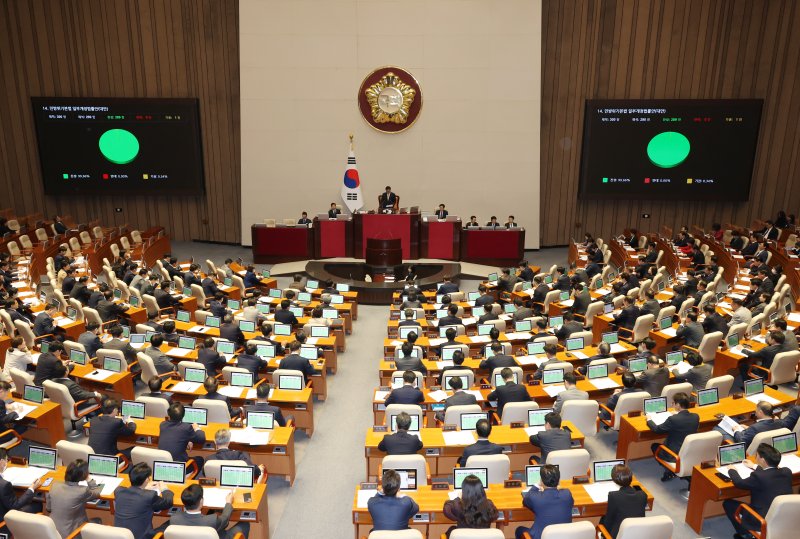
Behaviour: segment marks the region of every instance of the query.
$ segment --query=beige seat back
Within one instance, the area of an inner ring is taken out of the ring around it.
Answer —
[[[780,428],[761,432],[755,435],[747,449],[747,455],[755,455],[760,444],[765,443],[772,445],[773,443],[773,437],[792,433],[786,428]]]
[[[698,348],[698,353],[702,358],[704,362],[712,362],[715,357],[717,349],[723,338],[723,333],[718,331],[705,334]]]
[[[632,518],[627,518],[622,522],[616,539],[640,539],[644,537],[648,539],[669,539],[672,537],[674,526],[672,518],[666,515]]]
[[[428,484],[428,467],[424,455],[418,454],[412,454],[408,455],[388,455],[383,458],[380,467],[380,471],[378,475],[380,477],[385,470],[415,470],[417,487]]]
[[[6,513],[5,518],[5,522],[12,536],[17,539],[62,539],[58,531],[53,520],[48,516],[40,514],[34,514],[16,510],[11,510]]]
[[[97,358],[100,365],[102,366],[106,357],[116,359],[120,361],[121,368],[120,372],[124,372],[128,369],[128,365],[123,352],[119,350],[101,348],[97,350]]]
[[[148,316],[152,316],[158,314],[160,308],[155,297],[149,294],[142,294],[142,299],[147,312]]]
[[[692,434],[686,437],[682,446],[679,452],[680,465],[680,469],[674,472],[681,477],[690,477],[694,467],[705,461],[714,461],[717,455],[717,449],[722,444],[723,436],[721,432],[713,431]]]
[[[84,314],[86,322],[92,322],[97,324],[102,327],[103,322],[99,314],[95,309],[88,307],[84,307]]]
[[[595,535],[595,529],[590,521],[580,521],[576,522],[561,524],[552,524],[545,527],[541,535],[541,539],[594,539]]]
[[[800,525],[800,494],[790,494],[775,497],[771,505],[765,518],[769,537],[778,539],[797,535],[798,525]]]
[[[725,375],[717,377],[709,379],[705,387],[707,389],[716,387],[718,390],[718,394],[720,399],[727,397],[729,395],[734,383],[734,377],[730,375]]]
[[[496,387],[496,383],[498,379],[501,379],[501,372],[506,367],[500,367],[493,369],[489,381],[492,387]],[[509,367],[516,376],[516,382],[520,384],[524,384],[525,380],[522,368],[518,366]]]
[[[637,343],[647,338],[652,327],[655,317],[653,314],[646,314],[638,317],[635,322],[633,329],[633,334],[631,338],[631,342]]]
[[[462,389],[466,390],[475,385],[475,375],[473,371],[468,369],[448,369],[444,374],[442,380],[442,389],[446,391],[450,390],[449,386],[445,382],[445,377],[456,376],[466,376],[468,380],[469,386]]]
[[[405,371],[393,371],[390,378],[391,380],[392,387],[401,387],[403,384],[403,375]],[[422,389],[424,386],[424,377],[420,371],[413,371],[416,376],[416,387]]]
[[[419,530],[413,529],[405,529],[407,530],[385,531],[387,530],[377,531],[371,531],[367,539],[423,539],[423,535]]]
[[[800,351],[789,351],[777,354],[774,358],[770,370],[770,384],[778,385],[795,382],[797,375],[796,369],[800,360]]]
[[[236,372],[251,372],[244,368],[232,366],[225,366],[222,370],[223,379],[229,384],[231,379],[231,373]]]
[[[203,470],[205,477],[215,478],[219,483],[220,479],[220,472],[221,466],[240,466],[244,467],[249,466],[244,460],[209,460],[205,462]]]
[[[217,273],[217,268],[214,262],[209,259],[205,260],[207,267],[208,271],[208,275],[212,277]]]
[[[207,418],[208,423],[220,423],[227,424],[231,421],[231,417],[229,411],[227,403],[220,400],[216,400],[199,398],[192,403],[194,407],[206,409],[208,411]]]
[[[457,405],[451,406],[446,409],[444,423],[449,425],[451,424],[460,426],[461,423],[460,418],[463,413],[478,413],[482,412],[481,406],[477,404],[472,404],[470,405]]]
[[[543,370],[562,369],[564,370],[564,374],[574,371],[574,367],[572,363],[561,361],[557,361],[559,362],[552,363],[545,365]]]
[[[119,239],[120,244],[124,250],[129,251],[131,251],[131,245],[129,239],[125,236],[121,236]]]
[[[673,397],[676,393],[681,392],[685,393],[689,395],[693,392],[693,387],[691,383],[685,382],[686,383],[668,384],[662,389],[661,396],[667,398],[667,406],[671,406],[673,401]]]
[[[612,357],[613,358],[607,358],[597,359],[590,362],[588,366],[607,365],[607,371],[609,375],[613,374],[619,365],[616,359]]]
[[[164,532],[164,539],[219,539],[219,536],[217,532],[213,527],[208,526],[195,526],[169,525]]]
[[[206,297],[204,292],[202,286],[196,284],[192,284],[190,288],[191,288],[192,296],[195,297],[198,303],[198,306],[206,306]]]
[[[3,330],[7,336],[11,337],[15,336],[16,332],[15,326],[9,314],[4,310],[0,310],[0,321],[2,321]]]
[[[34,374],[15,368],[11,368],[9,372],[16,392],[21,395],[23,395],[25,385],[34,385]]]
[[[35,343],[35,336],[32,330],[28,324],[20,320],[15,320],[14,324],[20,337],[22,337],[26,345],[29,350],[33,350]]]
[[[727,332],[725,338],[725,342],[727,346],[727,339],[734,334],[738,334],[739,336],[740,342],[744,340],[744,336],[747,329],[748,325],[747,323],[738,323],[740,324],[735,324],[730,327]]]
[[[40,242],[47,241],[48,239],[47,233],[45,229],[43,228],[37,228],[35,231],[35,235],[38,241]]]
[[[678,317],[682,319],[685,315],[688,310],[694,305],[694,298],[687,298],[681,305],[677,313]]]
[[[44,380],[43,385],[45,392],[50,399],[60,405],[62,416],[64,418],[72,421],[76,421],[80,418],[74,413],[74,407],[75,403],[66,386],[51,380]]]
[[[71,298],[68,301],[70,307],[74,308],[77,314],[76,321],[85,321],[85,314],[83,309],[83,305],[77,299]]]
[[[528,411],[540,408],[534,400],[529,402],[514,402],[506,403],[503,409],[501,420],[501,424],[508,425],[513,422],[522,422],[527,425],[529,416]]]
[[[131,455],[131,462],[133,466],[141,462],[147,463],[152,469],[155,461],[173,461],[172,457],[169,451],[148,447],[138,446],[134,446]]]
[[[195,322],[199,325],[205,325],[206,318],[209,316],[212,316],[211,312],[202,309],[198,309],[194,311],[194,316]],[[198,286],[197,284],[192,286]]]
[[[150,379],[159,377],[159,375],[152,358],[143,352],[138,352],[136,355],[141,371],[141,378],[143,382],[147,383]]]
[[[576,476],[583,476],[587,474],[591,457],[587,449],[580,448],[574,449],[552,451],[548,453],[546,464],[551,464],[559,466],[560,475],[562,480],[569,480]]]
[[[636,392],[621,394],[614,410],[614,419],[613,430],[619,430],[621,417],[628,414],[632,410],[643,411],[644,401],[645,398],[650,398],[650,394],[644,390]]]
[[[411,416],[416,416],[421,429],[424,425],[424,414],[421,406],[413,404],[391,404],[386,407],[384,416],[386,425],[391,426],[391,420],[390,418],[404,412]]]
[[[169,401],[160,397],[138,396],[135,401],[145,404],[145,416],[150,417],[163,418],[167,417],[169,405]]]
[[[129,529],[125,528],[98,524],[90,522],[84,525],[80,531],[80,537],[83,539],[134,539],[133,533]]]
[[[564,402],[561,411],[562,420],[572,422],[584,436],[591,436],[597,434],[597,417],[599,409],[599,403],[595,400],[585,400],[573,399]]]
[[[185,379],[185,372],[187,368],[201,369],[205,370],[205,366],[201,363],[194,361],[189,361],[183,360],[185,361],[180,361],[177,365],[180,376]]]
[[[95,226],[92,230],[93,236],[94,234],[95,239],[101,239],[104,237],[104,233],[101,227],[99,226]]]
[[[591,346],[593,338],[593,333],[590,331],[581,331],[570,334],[570,338],[583,338],[583,343],[584,347]]]
[[[152,331],[153,329],[152,327],[145,324],[136,324],[136,325],[135,329],[136,333],[145,334],[149,331]]]
[[[63,466],[66,466],[78,459],[88,461],[88,455],[94,454],[93,448],[87,444],[76,443],[65,440],[61,440],[56,443],[57,454]]]
[[[92,244],[92,239],[88,231],[85,230],[80,232],[79,236],[82,244],[85,246]]]
[[[504,481],[510,479],[510,459],[508,455],[504,454],[498,454],[494,455],[472,455],[467,458],[466,467],[486,468],[488,472],[488,484],[503,484]]]

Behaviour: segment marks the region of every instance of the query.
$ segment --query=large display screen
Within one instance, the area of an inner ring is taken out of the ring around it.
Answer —
[[[763,101],[756,99],[738,100],[590,100],[586,102],[579,197],[583,198],[604,199],[678,200],[713,200],[748,201]]]
[[[79,98],[34,97],[32,100],[45,193],[52,195],[136,195],[159,194],[199,195],[205,192],[197,99]]]

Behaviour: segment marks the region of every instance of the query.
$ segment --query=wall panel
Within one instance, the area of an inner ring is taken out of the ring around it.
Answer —
[[[800,163],[800,47],[800,4],[793,0],[586,0],[578,1],[544,0],[543,13],[541,199],[542,245],[561,245],[587,231],[605,238],[631,225],[645,231],[655,231],[662,225],[677,227],[683,224],[708,226],[715,221],[749,225],[754,218],[767,218],[781,208],[796,214],[800,208]],[[748,203],[637,201],[594,201],[577,199],[585,98],[764,98],[765,102],[750,198]],[[651,220],[641,219],[641,213],[651,213]]]
[[[19,213],[69,214],[79,221],[100,218],[104,223],[120,225],[127,223],[141,228],[162,224],[173,238],[240,242],[240,201],[238,0],[24,0],[0,0],[0,126],[0,207],[12,207]],[[125,197],[45,197],[43,192],[30,97],[41,95],[79,97],[199,97],[206,187],[206,196],[160,197],[156,193]],[[114,207],[122,207],[123,213],[114,213]]]

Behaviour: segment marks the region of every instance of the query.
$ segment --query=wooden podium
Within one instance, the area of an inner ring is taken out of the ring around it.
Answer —
[[[402,244],[400,238],[390,239],[367,238],[366,243],[366,264],[375,267],[392,267],[401,265],[403,258]]]

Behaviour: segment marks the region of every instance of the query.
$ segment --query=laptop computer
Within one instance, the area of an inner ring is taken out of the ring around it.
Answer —
[[[755,395],[760,394],[764,392],[764,382],[763,378],[756,378],[754,379],[746,380],[744,383],[744,388],[745,396],[748,397]]]
[[[482,419],[487,419],[487,414],[482,412],[477,412],[473,413],[462,413],[460,416],[460,430],[476,430],[478,422]]]
[[[494,375],[494,386],[497,387],[503,386],[507,383],[503,380],[502,376],[499,372]],[[513,373],[513,379],[514,383],[519,383],[518,376],[518,374],[515,370]]]
[[[672,327],[673,322],[671,317],[666,316],[661,318],[660,318],[658,323],[660,331],[661,330],[665,330],[671,327]]]
[[[315,325],[311,327],[311,337],[316,338],[326,338],[330,336],[330,328],[327,326]]]
[[[796,453],[798,449],[797,434],[795,431],[790,433],[772,437],[772,444],[775,449],[782,454],[792,454]]]
[[[168,461],[159,461],[157,460],[153,462],[153,481],[157,482],[162,481],[170,483],[181,484],[185,483],[185,470],[186,464],[182,462]]]
[[[542,466],[538,465],[529,465],[525,467],[525,473],[526,483],[527,487],[538,486],[541,482],[541,470]],[[554,466],[557,468],[560,466],[556,465]]]
[[[221,324],[221,320],[219,317],[215,316],[207,316],[205,320],[204,325],[210,328],[219,328]]]
[[[184,374],[184,380],[190,382],[203,383],[206,378],[206,371],[204,368],[200,368],[186,367]]]
[[[400,477],[400,490],[417,490],[417,480],[416,475],[417,471],[414,469],[397,469],[396,467],[395,472],[397,472]]]
[[[743,442],[739,443],[735,443],[718,446],[718,460],[720,467],[741,463],[746,459],[746,444]]]
[[[28,466],[41,468],[45,468],[51,470],[56,470],[57,449],[46,448],[35,446],[30,446],[28,452]]]
[[[654,397],[644,399],[644,410],[645,414],[658,413],[667,412],[667,397]]]
[[[590,380],[608,377],[608,364],[604,363],[603,364],[593,365],[589,365],[587,369],[587,378]]]
[[[249,388],[253,387],[254,381],[254,374],[251,372],[231,372],[230,385],[234,387],[245,387]]]
[[[261,358],[266,359],[274,358],[276,353],[276,349],[275,345],[271,344],[258,344],[256,350],[256,355]]]
[[[675,351],[667,352],[666,357],[666,361],[668,366],[674,366],[683,361],[684,357],[683,352],[680,350]]]
[[[335,319],[339,318],[338,310],[334,308],[324,308],[322,313],[323,317],[323,318],[330,319]],[[416,312],[415,315],[416,317]]]
[[[231,355],[235,353],[235,344],[230,341],[216,340],[216,350],[219,354],[224,355]]]
[[[185,336],[180,336],[178,342],[178,348],[189,350],[194,350],[196,346],[196,342],[194,338]]]
[[[180,322],[184,322],[186,323],[190,322],[191,316],[190,312],[188,311],[182,310],[178,310],[176,314],[176,320]]]
[[[491,331],[495,326],[492,324],[478,324],[477,328],[477,332],[479,336],[488,336],[491,332]]]
[[[145,343],[145,334],[137,333],[133,334],[130,334],[129,341],[131,345],[141,345]]]
[[[549,316],[548,324],[550,328],[556,329],[560,328],[563,324],[563,316],[551,316],[550,318]]]
[[[317,360],[319,356],[318,349],[314,346],[307,345],[303,345],[300,349],[300,356],[306,359],[311,360]]]
[[[539,408],[535,409],[528,410],[528,426],[533,427],[540,427],[545,425],[545,416],[554,410],[551,408]]]
[[[239,327],[242,332],[254,332],[255,330],[255,323],[254,321],[244,320],[240,320],[239,323]]]
[[[628,370],[632,373],[636,373],[643,372],[646,368],[646,358],[635,358],[628,361]]]
[[[530,332],[532,329],[532,325],[531,320],[521,320],[523,321],[518,321],[514,323],[514,328],[516,332]]]
[[[301,307],[290,307],[288,311],[295,315],[295,317],[303,317],[304,313],[303,308]]]
[[[103,364],[103,369],[117,373],[121,372],[122,365],[120,359],[109,357],[104,357]]]
[[[727,337],[726,344],[729,349],[734,348],[739,345],[740,341],[740,335],[737,333],[733,333]]]
[[[340,292],[349,292],[350,290],[350,284],[338,283],[335,286],[336,290]]]
[[[402,326],[398,328],[398,337],[401,339],[407,339],[409,334],[413,332],[418,336],[422,335],[422,331],[420,326]]]
[[[408,432],[420,432],[420,427],[419,420],[420,416],[416,415],[410,415],[411,423]],[[397,415],[393,414],[389,418],[390,428],[392,432],[397,432]]]
[[[442,348],[441,353],[441,360],[452,360],[455,352],[462,349],[460,347],[451,346]]]
[[[579,350],[584,348],[584,341],[583,337],[576,337],[574,338],[568,338],[566,341],[566,351],[572,351]]]
[[[40,404],[43,402],[44,395],[44,391],[43,387],[25,384],[23,394],[23,400],[24,400]]]
[[[92,454],[88,454],[88,468],[90,476],[98,483],[102,484],[102,478],[117,478],[119,459],[115,456]]]
[[[276,336],[287,336],[291,335],[291,326],[287,324],[279,323],[275,323],[273,326],[273,331]]]
[[[537,342],[532,342],[527,344],[527,351],[528,355],[540,355],[544,353],[544,347],[546,343],[542,341]]]
[[[617,332],[608,332],[602,334],[602,341],[610,345],[617,344],[619,341],[619,337]]]
[[[87,360],[87,354],[83,351],[74,349],[70,351],[69,357],[70,361],[80,365],[85,365]]]
[[[240,310],[241,306],[241,302],[238,300],[229,299],[228,301],[227,299],[227,308],[233,311],[237,311]]]

